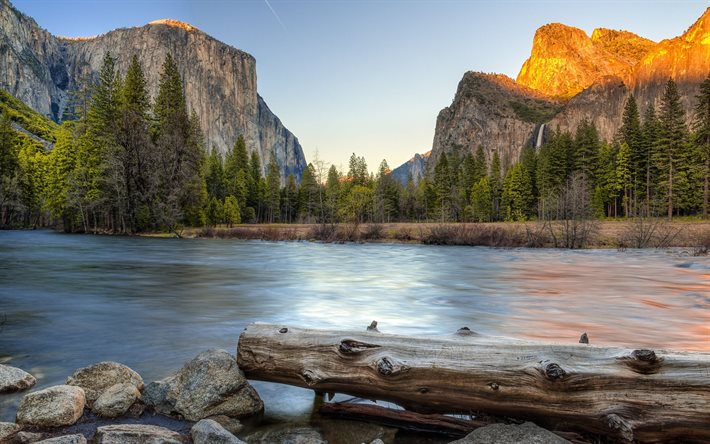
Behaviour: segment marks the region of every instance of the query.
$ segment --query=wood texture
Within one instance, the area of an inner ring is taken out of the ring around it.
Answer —
[[[672,440],[687,442],[710,442],[710,354],[673,351],[590,346],[586,344],[548,344],[482,336],[464,328],[449,337],[413,337],[384,334],[374,331],[333,331],[300,329],[281,325],[251,324],[239,337],[237,362],[248,378],[289,384],[309,388],[322,393],[336,392],[397,403],[409,410],[425,413],[453,413],[480,412],[532,420],[550,429],[583,431],[605,435],[621,441],[662,442]]]

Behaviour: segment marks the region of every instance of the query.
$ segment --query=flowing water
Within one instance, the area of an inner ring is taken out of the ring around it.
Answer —
[[[223,348],[235,353],[238,336],[249,322],[262,321],[299,326],[363,330],[374,318],[382,332],[409,334],[448,334],[465,325],[480,333],[573,344],[586,331],[592,343],[710,351],[710,257],[693,257],[681,250],[576,251],[474,248],[387,244],[322,244],[318,243],[164,239],[76,235],[31,231],[0,231],[0,362],[28,370],[38,378],[36,389],[60,383],[75,369],[104,359],[125,363],[140,373],[147,382],[165,377],[204,349]],[[310,391],[265,383],[254,384],[266,403],[267,417],[280,419],[307,416],[314,397]],[[20,395],[0,395],[0,420],[12,420]]]

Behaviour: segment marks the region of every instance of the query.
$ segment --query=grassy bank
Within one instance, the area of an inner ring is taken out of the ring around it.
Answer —
[[[693,253],[706,254],[710,247],[710,222],[690,221],[667,222],[659,219],[638,219],[629,221],[494,223],[479,224],[457,223],[400,223],[376,224],[267,224],[208,227],[185,229],[181,235],[188,237],[282,241],[367,242],[417,243],[436,245],[458,245],[504,247],[608,248],[614,249],[683,247],[691,249]]]

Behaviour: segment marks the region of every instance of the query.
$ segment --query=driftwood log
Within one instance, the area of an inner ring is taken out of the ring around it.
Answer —
[[[483,336],[464,327],[451,336],[415,337],[385,334],[372,330],[359,332],[300,329],[280,325],[252,324],[239,336],[237,361],[247,378],[288,384],[312,389],[321,393],[337,392],[369,399],[390,401],[412,411],[424,413],[462,413],[479,412],[532,420],[551,429],[581,431],[604,435],[623,441],[660,442],[674,440],[686,442],[707,442],[710,438],[710,353],[690,353],[673,351],[590,346],[586,344],[555,345]]]

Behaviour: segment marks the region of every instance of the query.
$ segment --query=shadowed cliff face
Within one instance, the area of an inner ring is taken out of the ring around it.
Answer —
[[[416,154],[408,161],[393,170],[391,174],[398,182],[405,186],[406,186],[411,175],[412,180],[415,185],[424,177],[427,168],[428,160],[431,154],[431,150],[423,154]]]
[[[291,172],[299,179],[306,164],[303,151],[296,137],[288,131],[257,94],[256,63],[252,56],[215,39],[187,24],[171,20],[160,20],[142,27],[115,30],[93,38],[77,39],[58,38],[41,29],[34,21],[18,12],[5,0],[0,0],[0,86],[22,100],[36,110],[59,121],[66,108],[68,91],[79,87],[84,78],[95,80],[105,54],[109,51],[117,60],[118,72],[125,73],[134,54],[138,56],[147,78],[148,90],[153,98],[157,95],[160,72],[166,55],[170,52],[178,65],[183,79],[188,106],[198,114],[208,147],[215,147],[223,153],[234,144],[239,134],[244,136],[249,150],[256,150],[261,157],[263,170],[273,153],[279,163],[284,178]]]
[[[448,152],[459,149],[466,151],[475,151],[479,145],[484,147],[489,160],[494,151],[498,151],[504,163],[516,160],[523,146],[530,141],[533,132],[539,123],[548,121],[558,111],[561,104],[545,97],[534,91],[516,84],[513,80],[505,76],[468,72],[460,82],[452,105],[442,110],[438,115],[431,160],[428,164],[429,169],[433,168],[442,151]]]

